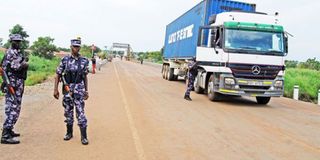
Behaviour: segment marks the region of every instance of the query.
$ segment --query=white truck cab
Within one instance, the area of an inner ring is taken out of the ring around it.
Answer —
[[[195,91],[199,93],[206,91],[210,100],[218,100],[222,94],[231,95],[242,95],[256,97],[258,104],[266,104],[270,101],[270,97],[279,97],[283,95],[284,89],[284,75],[285,67],[284,58],[287,54],[288,50],[288,41],[284,29],[279,23],[278,16],[271,16],[266,14],[258,13],[230,12],[225,12],[216,15],[210,18],[210,25],[201,27],[198,41],[198,45],[196,53],[196,57],[199,64],[199,72],[194,84]]]

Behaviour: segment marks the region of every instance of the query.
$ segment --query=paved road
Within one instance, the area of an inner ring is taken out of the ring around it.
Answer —
[[[222,102],[210,102],[205,95],[192,94],[193,102],[183,100],[185,85],[182,81],[174,82],[165,81],[161,77],[159,66],[143,65],[135,63],[120,61],[115,61],[104,66],[101,72],[89,78],[90,82],[90,100],[87,101],[86,112],[89,122],[88,134],[90,142],[88,146],[81,146],[79,131],[75,127],[75,137],[69,142],[62,141],[65,131],[62,103],[52,98],[52,82],[47,82],[41,85],[36,92],[29,91],[25,98],[21,117],[16,128],[23,135],[20,139],[23,143],[14,146],[0,145],[0,159],[52,159],[56,160],[63,159],[94,159],[145,160],[184,160],[188,159],[201,160],[207,159],[224,160],[257,160],[285,159],[292,160],[320,160],[320,108],[315,105],[283,98],[272,99],[268,106],[260,106],[256,104],[254,99],[246,98],[227,98]],[[3,119],[3,112],[0,118]]]

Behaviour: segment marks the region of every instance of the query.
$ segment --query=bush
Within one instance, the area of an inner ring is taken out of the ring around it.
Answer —
[[[289,68],[296,68],[299,62],[297,61],[290,60],[286,60],[285,63],[286,67]]]
[[[55,57],[51,59],[51,60],[36,56],[33,56],[33,55],[29,57],[29,64],[28,77],[26,81],[26,85],[30,86],[33,85],[40,83],[47,79],[49,76],[54,75],[56,69],[60,61],[60,59]]]
[[[300,89],[299,97],[302,100],[310,102],[315,102],[317,101],[317,97],[318,91],[320,88],[320,80],[319,82],[320,76],[320,72],[315,70],[303,69],[288,69],[286,70],[285,81],[285,96],[291,98],[293,97],[293,86],[298,85]]]
[[[162,55],[161,51],[153,51],[151,52],[139,52],[138,55],[139,58],[148,59],[148,60],[153,62],[156,63],[162,63]]]

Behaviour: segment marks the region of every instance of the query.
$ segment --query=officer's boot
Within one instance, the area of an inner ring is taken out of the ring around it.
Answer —
[[[64,138],[65,142],[66,141],[70,140],[73,136],[73,125],[66,124],[68,125],[66,125],[67,129],[67,132]]]
[[[192,100],[189,95],[185,95],[184,98],[185,99],[189,101],[193,101]]]
[[[10,130],[10,133],[12,137],[20,137],[20,133],[16,133],[12,130]]]
[[[13,136],[11,134],[10,129],[6,129],[4,128],[2,133],[1,142],[3,144],[19,144],[20,142],[19,140],[15,140]]]
[[[84,127],[80,127],[81,135],[81,141],[83,145],[88,145],[89,143],[87,138],[87,134],[86,129],[88,128]]]

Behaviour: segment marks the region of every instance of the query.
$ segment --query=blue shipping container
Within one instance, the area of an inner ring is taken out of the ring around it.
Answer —
[[[238,10],[237,11],[255,12],[255,4],[252,4],[240,2],[225,0],[204,0],[198,4],[190,10],[168,25],[167,24],[166,31],[165,43],[164,52],[164,59],[174,58],[181,59],[188,58],[196,56],[196,50],[199,32],[199,28],[202,26],[208,25],[210,16],[220,13],[225,12]]]

